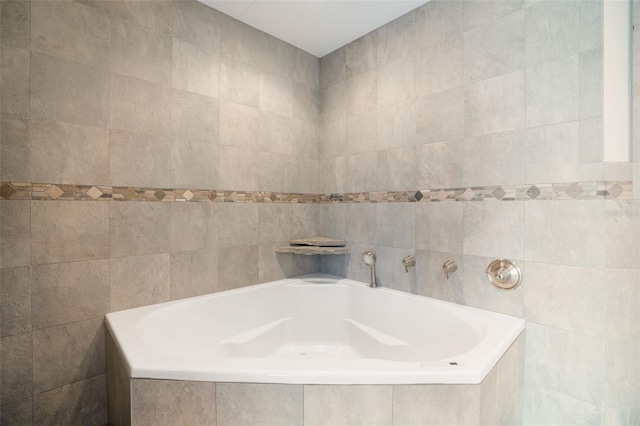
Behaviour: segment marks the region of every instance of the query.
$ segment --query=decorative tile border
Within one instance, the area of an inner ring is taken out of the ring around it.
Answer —
[[[293,193],[187,189],[150,188],[61,184],[0,182],[0,200],[90,201],[135,201],[158,202],[222,202],[251,203],[363,203],[430,202],[459,201],[463,202],[492,200],[507,201],[554,200],[587,200],[608,199],[629,200],[633,197],[632,181],[596,181],[543,184],[434,189],[411,191],[366,192],[331,194],[315,194]]]

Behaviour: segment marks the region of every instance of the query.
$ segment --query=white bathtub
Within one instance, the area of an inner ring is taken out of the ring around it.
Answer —
[[[323,275],[299,277],[229,291],[108,314],[105,322],[122,356],[131,378],[141,378],[198,381],[300,384],[479,384],[524,329],[525,320],[383,288],[372,289],[360,282]]]

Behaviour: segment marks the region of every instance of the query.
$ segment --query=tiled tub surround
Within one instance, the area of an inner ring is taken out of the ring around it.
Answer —
[[[522,424],[522,392],[524,353],[524,334],[517,338],[479,385],[306,385],[137,379],[133,379],[118,347],[107,332],[106,341],[110,425],[163,425],[184,424],[251,425],[275,424],[380,425],[425,425]]]

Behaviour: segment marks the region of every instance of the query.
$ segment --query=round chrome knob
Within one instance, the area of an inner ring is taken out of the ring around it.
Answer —
[[[499,259],[490,263],[486,271],[489,282],[499,288],[507,290],[514,289],[519,286],[522,281],[522,274],[520,268],[514,263],[506,259]]]

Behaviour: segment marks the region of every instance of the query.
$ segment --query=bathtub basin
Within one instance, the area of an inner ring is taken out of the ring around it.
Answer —
[[[112,313],[106,315],[106,324],[131,378],[226,382],[301,384],[479,384],[521,333],[525,323],[522,319],[383,288],[371,289],[365,283],[323,275],[296,277],[223,292]]]

